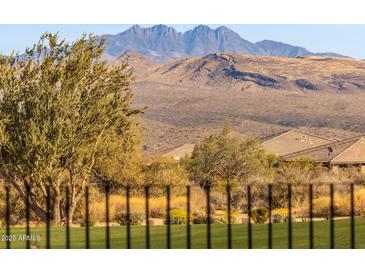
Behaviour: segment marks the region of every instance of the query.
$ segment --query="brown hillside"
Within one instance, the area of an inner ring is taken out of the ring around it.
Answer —
[[[147,80],[154,81],[176,85],[183,85],[197,87],[205,86],[211,88],[219,89],[223,87],[236,90],[246,90],[249,85],[251,89],[272,89],[290,91],[302,91],[343,92],[365,91],[365,62],[346,58],[324,57],[311,57],[289,58],[219,53],[200,57],[186,58],[178,60],[162,65],[153,71]]]
[[[365,132],[365,114],[363,110],[365,103],[365,62],[348,58],[316,57],[289,58],[256,56],[221,53],[200,57],[184,58],[163,64],[157,64],[135,54],[128,55],[128,61],[135,70],[137,79],[134,85],[136,106],[149,106],[141,118],[145,131],[145,147],[147,151],[156,151],[172,148],[185,143],[195,143],[226,124],[231,124],[235,130],[246,135],[265,136],[274,135],[295,128],[326,137],[344,138],[354,136]],[[125,62],[125,56],[118,61]]]

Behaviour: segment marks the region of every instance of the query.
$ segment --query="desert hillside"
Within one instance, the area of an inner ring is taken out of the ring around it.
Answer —
[[[365,115],[362,110],[365,103],[365,62],[347,58],[310,56],[294,58],[274,57],[222,53],[212,54],[200,57],[181,58],[164,64],[158,64],[136,54],[129,52],[118,58],[117,62],[127,62],[135,69],[136,81],[134,85],[135,93],[135,105],[148,107],[142,117],[142,123],[146,130],[145,147],[147,152],[167,149],[185,143],[194,143],[225,124],[231,124],[237,131],[247,135],[268,136],[293,128],[301,128],[306,131],[329,137],[343,138],[365,132]]]

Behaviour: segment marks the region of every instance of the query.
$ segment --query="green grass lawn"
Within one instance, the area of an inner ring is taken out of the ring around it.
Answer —
[[[337,220],[335,223],[335,248],[350,248],[350,220]],[[293,248],[309,248],[309,223],[293,223]],[[329,221],[314,222],[314,242],[315,248],[329,248]],[[268,236],[268,225],[263,224],[252,225],[253,231],[253,248],[267,248]],[[227,248],[227,225],[212,225],[212,248]],[[287,248],[287,223],[273,224],[273,248]],[[150,230],[151,248],[166,248],[166,226],[151,226]],[[171,240],[172,248],[186,248],[186,225],[175,225],[171,227]],[[247,248],[247,225],[232,225],[233,244],[233,248]],[[206,225],[191,225],[192,239],[192,248],[206,248]],[[111,248],[126,248],[126,231],[125,227],[110,227],[110,236]],[[92,227],[90,230],[90,242],[91,248],[105,248],[105,227]],[[136,226],[131,228],[132,240],[132,248],[145,248],[145,226]],[[65,228],[51,228],[51,248],[65,248]],[[71,228],[71,248],[85,248],[85,228]],[[365,248],[365,218],[357,218],[355,230],[356,232],[356,248]],[[31,228],[31,234],[40,235],[41,239],[38,243],[39,247],[45,248],[45,228]],[[11,235],[21,235],[25,233],[25,228],[11,228]],[[25,241],[15,241],[11,243],[11,248],[25,248]],[[2,240],[0,248],[6,248],[6,243]],[[0,232],[1,236],[5,234],[5,229],[1,227]]]

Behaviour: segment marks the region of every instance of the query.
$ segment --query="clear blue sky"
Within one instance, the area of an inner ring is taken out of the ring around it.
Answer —
[[[365,59],[365,24],[363,25],[225,25],[240,34],[245,39],[254,42],[267,39],[284,42],[289,44],[302,46],[313,52],[334,52],[360,59]],[[64,37],[69,40],[73,40],[80,36],[84,32],[92,32],[97,35],[104,34],[114,34],[122,32],[132,25],[70,25],[59,24],[61,25],[0,25],[0,52],[7,54],[13,49],[17,51],[21,51],[36,42],[40,35],[46,31],[55,32],[59,32]],[[183,32],[196,26],[196,24],[189,24],[187,25],[169,25],[174,27],[179,31]],[[210,27],[215,28],[220,25],[209,25]],[[141,25],[145,27],[152,25]]]

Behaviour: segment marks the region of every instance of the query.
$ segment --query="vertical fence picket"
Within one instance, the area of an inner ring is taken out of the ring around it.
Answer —
[[[29,184],[26,183],[25,185],[26,191],[26,195],[25,199],[26,199],[25,203],[26,211],[26,234],[27,238],[26,243],[26,248],[29,249],[30,249],[31,245],[30,244],[29,237],[30,239],[30,188]]]
[[[9,186],[6,186],[6,220],[6,236],[9,237],[10,237],[10,191]],[[11,242],[12,241],[8,240],[6,242],[6,248],[9,249],[11,248]]]
[[[354,219],[355,213],[355,209],[354,192],[354,184],[351,184],[350,187],[350,194],[351,212],[351,248],[354,249],[355,249],[355,217]]]
[[[251,202],[252,204],[251,197],[251,187],[249,184],[247,187],[247,197],[248,215],[248,248],[251,249],[252,249],[252,226],[251,222],[252,212],[252,207]]]
[[[130,188],[129,183],[126,187],[126,215],[127,225],[126,229],[127,245],[127,249],[130,249],[131,247],[131,233],[130,228],[131,224],[130,217]]]
[[[288,186],[288,249],[292,249],[292,187],[290,183]]]
[[[89,188],[90,187],[86,186],[85,191],[85,237],[86,249],[89,249],[90,247],[90,239],[89,222]]]
[[[191,221],[190,219],[191,211],[190,198],[191,200],[190,194],[191,196],[191,190],[189,184],[186,188],[187,207],[187,249],[190,249],[191,247]]]
[[[313,186],[311,183],[309,186],[309,243],[310,249],[313,249],[314,247],[314,237],[313,220]]]
[[[106,232],[106,237],[105,241],[106,249],[110,249],[110,221],[109,206],[109,202],[110,186],[108,182],[107,185],[105,187],[105,213],[106,225],[105,230],[106,228],[105,234]]]
[[[336,215],[335,206],[335,190],[342,194],[341,189],[335,189],[336,184],[329,184],[330,211],[329,222],[329,245],[332,250],[336,247],[335,226],[335,219]],[[356,186],[353,182],[346,191],[350,196],[350,232],[346,229],[350,235],[350,248],[355,250],[356,246],[355,190]],[[25,183],[25,194],[24,198],[25,206],[25,216],[26,224],[25,228],[26,244],[27,249],[32,248],[32,242],[30,222],[31,222],[31,199],[33,198],[30,185]],[[314,207],[313,205],[315,185],[309,184],[305,191],[308,191],[308,213],[309,221],[308,225],[309,231],[309,248],[314,249]],[[212,248],[212,222],[211,187],[208,183],[205,188],[206,200],[206,243],[208,249]],[[267,245],[269,249],[273,249],[273,185],[268,183],[267,194],[268,224]],[[46,194],[45,198],[46,210],[46,249],[51,248],[52,195],[50,186],[46,186]],[[293,249],[293,185],[288,183],[287,190],[288,224],[288,249]],[[227,219],[227,248],[231,249],[233,245],[232,222],[232,186],[226,185]],[[110,225],[110,185],[105,186],[105,218],[106,222],[105,233],[105,245],[107,249],[111,248]],[[171,249],[171,186],[166,186],[166,218],[165,222],[166,226],[166,248]],[[252,200],[252,186],[247,184],[247,206],[248,224],[247,228],[248,238],[248,248],[253,249]],[[71,222],[70,218],[70,191],[69,186],[65,186],[65,207],[64,211],[66,231],[66,249],[71,248],[70,229]],[[187,212],[186,237],[186,248],[191,249],[191,185],[186,186],[186,208]],[[150,186],[144,188],[145,195],[146,241],[146,249],[151,248],[150,237]],[[5,207],[4,213],[6,229],[6,235],[10,236],[11,224],[10,218],[11,216],[11,192],[9,186],[5,186]],[[127,248],[131,249],[131,239],[130,186],[126,185],[126,228]],[[90,248],[89,194],[89,187],[85,187],[85,239],[86,249]],[[6,248],[11,249],[11,241],[6,241]],[[338,234],[341,230],[338,228]]]
[[[69,186],[66,186],[65,190],[66,198],[66,233],[66,249],[70,249],[70,215],[70,203],[69,190]]]
[[[210,249],[211,249],[211,213],[210,196],[210,185],[208,184],[206,188],[206,200],[207,204],[206,206],[207,228],[207,248]]]
[[[146,223],[146,248],[149,249],[150,249],[150,225],[149,202],[149,186],[146,186],[145,189],[145,205]]]
[[[49,249],[50,249],[51,245],[50,241],[50,203],[51,199],[50,194],[50,187],[48,184],[46,187],[46,248]]]
[[[228,249],[231,249],[232,247],[232,237],[231,220],[231,188],[228,184],[226,188],[227,196],[227,231]]]
[[[166,226],[167,232],[166,230],[167,236],[167,240],[166,238],[167,244],[167,249],[170,249],[171,247],[171,229],[170,208],[170,203],[171,199],[170,194],[171,196],[170,185],[166,186],[166,204],[167,202],[166,211]]]
[[[333,249],[335,248],[335,240],[334,229],[335,231],[334,224],[335,226],[334,221],[334,188],[333,184],[330,184],[330,248]]]
[[[269,215],[268,232],[268,248],[271,249],[272,249],[272,186],[270,183],[268,186],[268,201]]]

